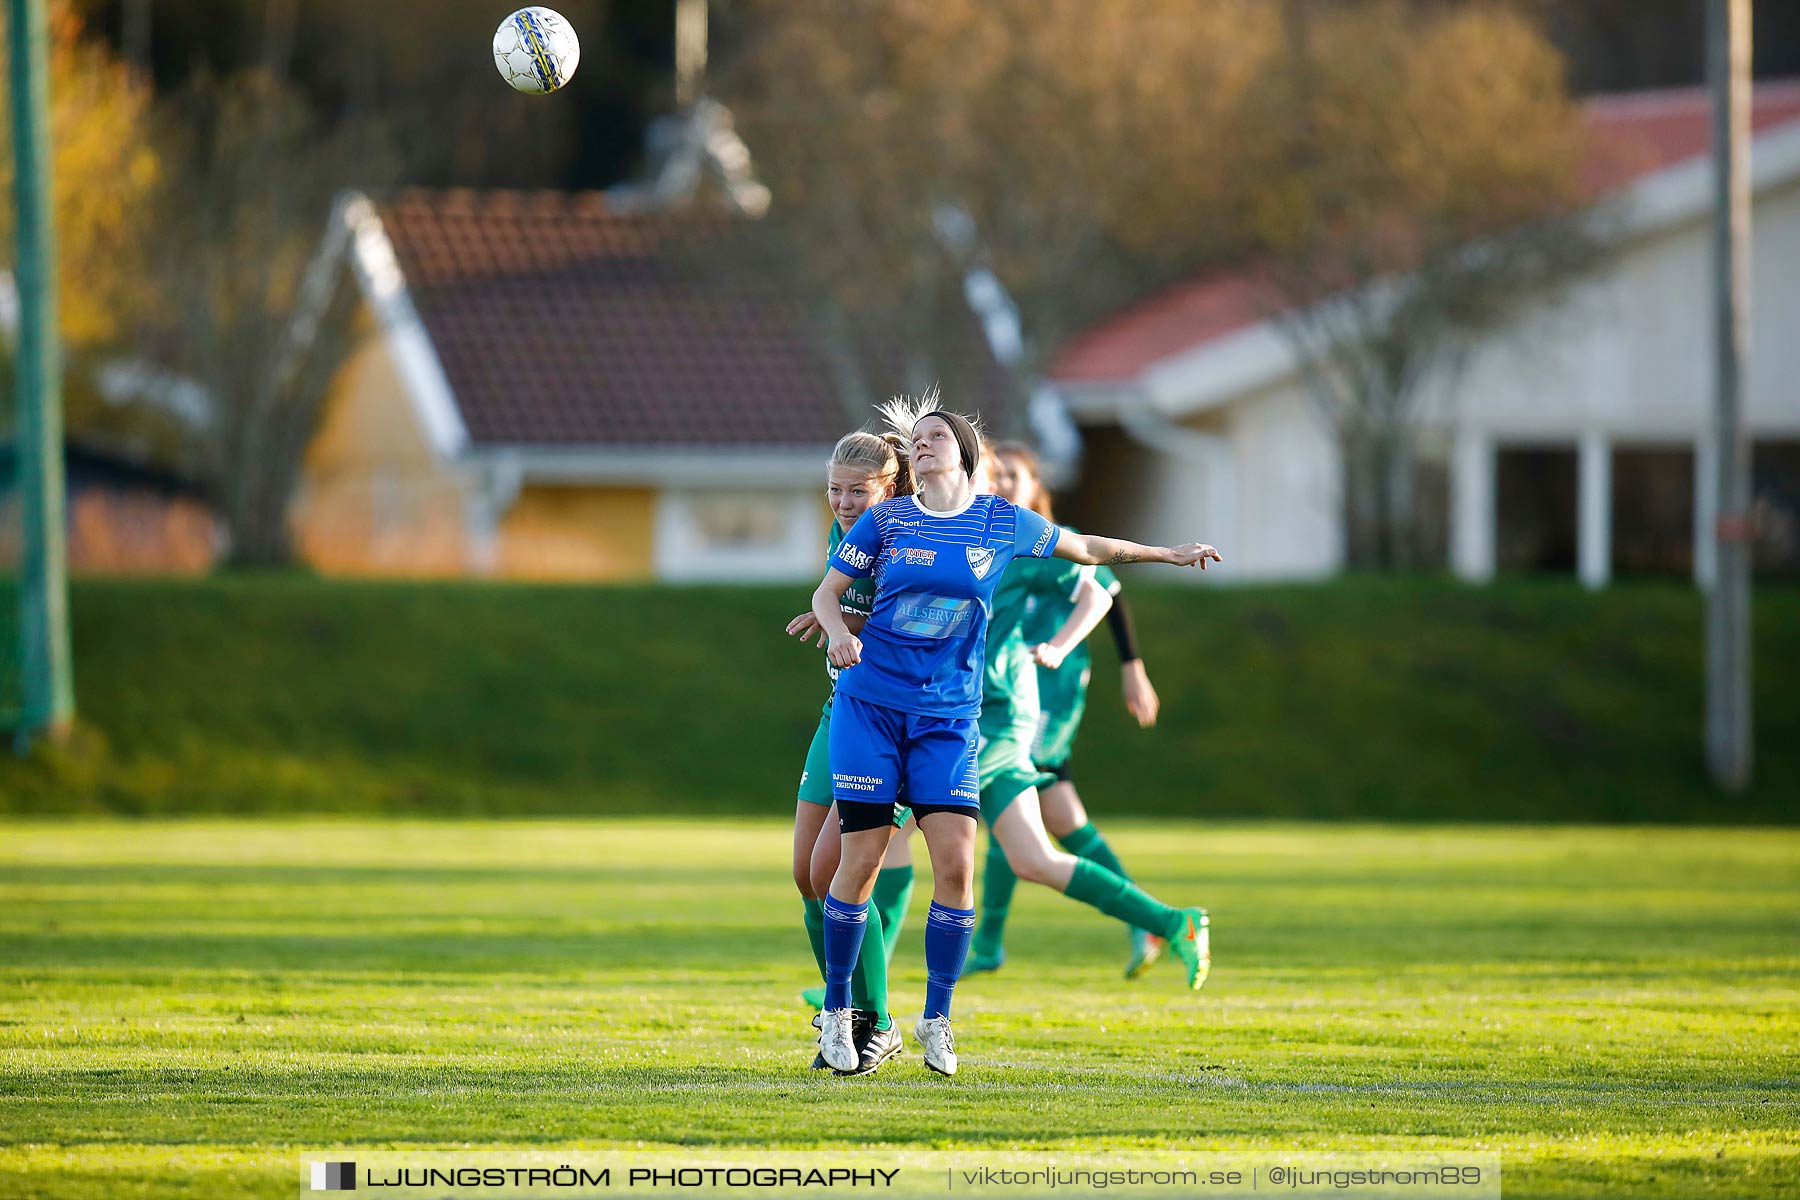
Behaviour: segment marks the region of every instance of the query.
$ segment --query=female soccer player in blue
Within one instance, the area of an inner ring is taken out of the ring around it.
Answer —
[[[903,792],[925,839],[934,874],[934,895],[926,926],[927,1003],[914,1032],[929,1068],[950,1076],[958,1065],[948,1015],[973,928],[973,860],[979,802],[978,733],[987,611],[999,578],[1013,557],[1060,557],[1083,563],[1159,562],[1187,566],[1221,560],[1214,548],[1196,543],[1168,549],[1062,530],[993,494],[977,494],[971,482],[979,461],[979,435],[966,417],[932,407],[912,423],[913,495],[870,506],[840,543],[812,602],[813,615],[829,638],[828,659],[839,671],[828,754],[841,834],[841,858],[824,900],[827,991],[819,1052],[833,1068],[849,1071],[857,1064],[849,983],[866,927],[868,902],[893,829],[896,798]],[[1090,902],[1123,920],[1142,921],[1132,885],[1094,866]],[[856,580],[874,578],[874,605],[859,638],[845,624],[841,602]],[[1155,906],[1168,914],[1170,933],[1196,933],[1191,913]],[[1177,953],[1199,954],[1192,942]]]

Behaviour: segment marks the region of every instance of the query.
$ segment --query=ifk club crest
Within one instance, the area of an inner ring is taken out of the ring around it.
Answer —
[[[974,575],[978,579],[983,579],[991,568],[993,559],[993,550],[985,547],[965,547],[968,562]]]

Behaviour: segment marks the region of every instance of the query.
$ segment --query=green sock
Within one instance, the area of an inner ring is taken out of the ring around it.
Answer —
[[[825,980],[824,920],[821,900],[804,899],[804,924],[818,968],[821,981]]]
[[[878,1014],[876,1027],[882,1029],[891,1028],[892,1020],[888,1010],[887,956],[881,951],[883,934],[880,911],[872,903],[867,910],[867,924],[861,951],[851,977],[852,1004],[854,1008]]]
[[[1160,936],[1170,936],[1179,919],[1179,911],[1153,898],[1127,879],[1086,858],[1077,858],[1065,894],[1135,927]]]
[[[971,946],[972,951],[992,958],[1000,952],[1011,900],[1016,887],[1017,878],[1006,859],[998,839],[990,835],[983,878],[980,919]]]
[[[903,867],[885,868],[879,872],[872,897],[872,904],[879,911],[882,922],[885,958],[891,963],[898,937],[909,906],[914,886],[914,867],[908,865]]]
[[[1100,865],[1126,880],[1131,878],[1104,837],[1091,822],[1058,839],[1062,846],[1067,852]]]

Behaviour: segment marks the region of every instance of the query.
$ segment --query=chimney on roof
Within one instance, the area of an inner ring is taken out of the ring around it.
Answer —
[[[676,110],[653,120],[646,132],[646,161],[642,178],[607,189],[607,204],[618,213],[673,210],[692,204],[707,178],[716,184],[725,209],[753,220],[765,216],[771,201],[769,190],[757,177],[750,150],[735,129],[732,114],[721,102],[704,96],[708,27],[707,0],[677,0],[675,36]]]
[[[675,100],[678,108],[687,108],[696,102],[704,91],[708,46],[708,13],[706,0],[677,0],[675,19]]]

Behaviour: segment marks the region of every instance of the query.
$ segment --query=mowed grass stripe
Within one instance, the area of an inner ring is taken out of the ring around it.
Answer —
[[[290,1193],[303,1150],[338,1145],[911,1145],[1480,1148],[1506,1155],[1508,1195],[1580,1194],[1602,1186],[1644,1195],[1800,1193],[1800,982],[1800,831],[1114,823],[1108,836],[1153,891],[1214,911],[1216,974],[1200,996],[1185,993],[1173,967],[1125,984],[1123,931],[1080,905],[1022,886],[1005,971],[965,982],[957,999],[963,1071],[954,1082],[927,1075],[913,1051],[873,1079],[847,1082],[810,1076],[807,1018],[794,996],[812,974],[786,864],[788,831],[778,822],[181,822],[0,825],[0,1195]],[[896,1006],[916,1006],[922,993],[922,885],[894,970]]]

